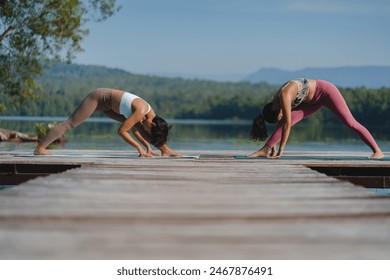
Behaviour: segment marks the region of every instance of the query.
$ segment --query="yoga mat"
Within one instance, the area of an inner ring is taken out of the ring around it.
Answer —
[[[294,156],[284,155],[278,160],[361,160],[370,161],[374,160],[378,161],[390,161],[390,157],[385,157],[381,159],[369,159],[368,157],[362,156],[308,156],[310,155]],[[243,155],[237,155],[233,157],[236,159],[242,159],[261,160],[268,160],[267,158],[263,157],[250,157]]]
[[[14,153],[16,154],[11,154],[15,157],[70,157],[75,158],[73,157],[80,158],[139,158],[138,154],[98,154],[100,153],[92,154],[85,154],[65,153],[49,155],[35,155],[32,153]],[[178,157],[162,156],[152,156],[153,159],[158,159],[179,158],[194,158],[198,159],[201,155],[189,154],[187,155],[182,155]]]

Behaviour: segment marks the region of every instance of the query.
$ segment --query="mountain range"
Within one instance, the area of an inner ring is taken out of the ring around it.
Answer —
[[[363,86],[369,88],[373,88],[390,87],[390,67],[386,66],[350,66],[346,67],[316,68],[306,68],[299,70],[290,71],[273,68],[263,68],[243,79],[245,81],[252,83],[266,82],[272,84],[283,84],[285,81],[302,77],[309,78],[327,80],[338,86],[345,87],[359,87]]]
[[[169,78],[180,78],[186,80],[205,80],[219,82],[248,82],[254,84],[264,82],[273,85],[280,85],[289,80],[303,77],[307,78],[327,80],[340,87],[363,87],[377,89],[383,87],[390,87],[390,66],[352,66],[340,67],[318,68],[306,68],[292,71],[273,68],[263,68],[254,73],[247,75],[202,75],[179,73],[167,73],[137,74],[119,69],[93,65],[83,65],[77,64],[65,65],[60,63],[51,68],[44,76],[63,75],[69,76],[70,75],[76,78],[80,75],[91,75],[96,78],[97,76],[101,77],[130,75],[139,77],[143,79],[154,78]]]

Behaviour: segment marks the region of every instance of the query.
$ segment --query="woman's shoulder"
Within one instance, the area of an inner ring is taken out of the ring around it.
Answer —
[[[284,84],[283,85],[280,90],[280,94],[287,92],[289,92],[293,90],[296,90],[298,86],[297,82],[295,81],[297,80],[290,80],[288,81]]]

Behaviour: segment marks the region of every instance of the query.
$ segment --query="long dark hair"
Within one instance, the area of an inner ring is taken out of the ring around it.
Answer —
[[[273,105],[272,103],[269,103],[265,105],[263,109],[263,115],[266,122],[271,123],[275,123],[278,121],[279,111],[275,111],[272,109]]]
[[[250,134],[250,138],[255,141],[264,141],[268,136],[265,122],[263,117],[262,114],[260,114],[256,116],[253,121],[251,130]]]
[[[168,140],[169,129],[170,130],[172,126],[168,125],[168,123],[162,118],[156,115],[153,119],[152,122],[156,125],[151,128],[151,144],[155,146],[156,147],[160,147],[165,144]]]
[[[271,103],[267,103],[264,107],[261,113],[256,116],[253,121],[251,130],[250,134],[250,138],[254,140],[255,141],[264,141],[268,136],[265,121],[269,123],[275,123],[278,121],[279,111],[276,111],[272,110],[273,104]]]

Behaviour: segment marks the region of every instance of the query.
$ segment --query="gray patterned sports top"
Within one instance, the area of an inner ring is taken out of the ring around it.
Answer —
[[[307,79],[305,78],[301,78],[296,80],[291,80],[284,84],[280,90],[279,92],[279,96],[287,85],[291,83],[289,82],[294,82],[297,86],[298,87],[297,94],[296,98],[291,102],[291,107],[294,108],[298,106],[304,101],[305,101],[307,97],[309,94],[309,83]]]

